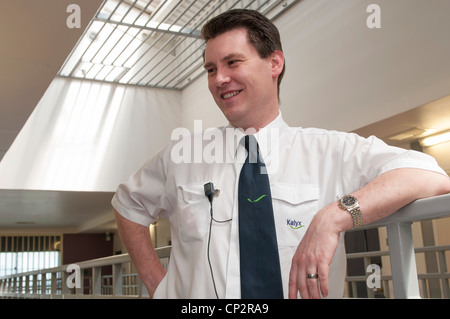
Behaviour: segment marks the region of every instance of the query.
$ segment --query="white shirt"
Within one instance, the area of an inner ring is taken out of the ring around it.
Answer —
[[[219,298],[240,298],[240,287],[237,186],[240,171],[246,156],[245,148],[239,142],[244,132],[229,126],[207,131],[201,136],[195,136],[172,143],[150,160],[124,183],[120,185],[112,201],[113,206],[123,217],[140,224],[148,226],[160,217],[168,218],[171,226],[172,249],[167,274],[156,290],[153,298],[216,298],[208,258],[208,244],[210,217],[210,204],[204,193],[204,184],[211,181],[221,194],[213,199],[214,219],[232,221],[212,224],[209,255]],[[273,205],[285,297],[288,297],[288,283],[292,257],[311,220],[320,209],[341,197],[361,188],[377,176],[389,170],[405,167],[413,167],[444,173],[433,158],[421,153],[388,146],[376,137],[365,139],[354,134],[310,128],[294,128],[287,125],[280,114],[273,122],[255,134],[264,160],[268,169]],[[344,238],[342,233],[330,268],[329,281],[329,298],[339,298],[343,296],[346,265]],[[179,162],[182,156],[190,157],[192,163]],[[187,150],[186,144],[191,147],[191,155]]]

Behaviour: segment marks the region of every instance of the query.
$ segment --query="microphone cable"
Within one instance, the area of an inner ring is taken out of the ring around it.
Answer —
[[[210,258],[210,245],[212,229],[212,225],[213,221],[217,223],[224,223],[229,222],[233,219],[232,218],[225,220],[216,220],[213,215],[213,206],[212,204],[214,195],[216,195],[218,191],[219,190],[214,190],[213,183],[209,182],[211,183],[204,184],[205,194],[208,198],[210,203],[210,221],[208,237],[207,248],[207,257],[209,266],[215,294],[217,299],[220,299],[218,295],[215,280],[212,266]]]

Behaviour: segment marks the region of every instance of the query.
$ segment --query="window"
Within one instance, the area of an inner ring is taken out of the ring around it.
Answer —
[[[47,268],[57,267],[61,265],[61,258],[59,249],[61,237],[59,236],[2,236],[0,239],[0,276],[14,274]]]

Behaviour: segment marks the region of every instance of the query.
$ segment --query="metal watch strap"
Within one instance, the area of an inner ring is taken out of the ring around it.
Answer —
[[[353,221],[353,229],[357,228],[363,225],[362,219],[361,212],[359,207],[354,207],[356,208],[350,209],[347,211],[351,214]]]

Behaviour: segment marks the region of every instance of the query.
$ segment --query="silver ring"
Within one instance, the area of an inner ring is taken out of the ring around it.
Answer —
[[[316,273],[317,274],[307,274],[307,279],[315,279],[319,277],[320,276]]]

